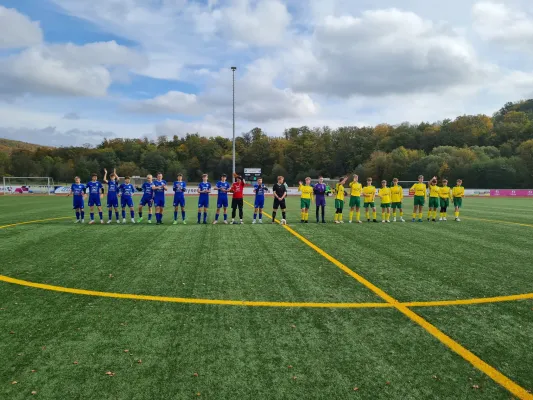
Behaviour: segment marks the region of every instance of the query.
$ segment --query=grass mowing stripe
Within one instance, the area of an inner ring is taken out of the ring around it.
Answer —
[[[521,399],[533,399],[533,395],[529,394],[526,390],[470,351],[441,331],[436,327],[385,292],[361,276],[305,238],[288,226],[284,224],[283,228],[348,274],[372,291],[387,302],[393,305],[396,309],[416,323],[448,347],[487,375],[510,392]],[[248,202],[244,202],[252,207],[254,206]],[[268,217],[268,213],[263,213]]]

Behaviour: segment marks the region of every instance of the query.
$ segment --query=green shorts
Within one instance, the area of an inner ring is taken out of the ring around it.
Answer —
[[[429,200],[429,207],[431,208],[435,208],[439,207],[440,202],[438,197],[430,197]]]
[[[441,208],[445,208],[449,207],[450,201],[449,203],[449,198],[440,198],[440,206]]]
[[[335,199],[335,207],[336,209],[340,209],[342,210],[344,206],[344,200]]]
[[[456,207],[461,208],[462,206],[462,197],[454,197],[453,200],[454,207]]]
[[[311,199],[305,199],[301,198],[301,209],[309,209],[311,204]]]
[[[391,207],[391,203],[381,203],[381,208],[389,208]]]
[[[360,207],[361,202],[361,198],[357,196],[351,196],[350,199],[349,205],[351,208],[356,207]]]
[[[414,196],[414,206],[424,206],[425,202],[425,197],[423,196]]]
[[[392,205],[392,209],[402,209],[403,207],[402,208],[402,203],[400,202],[393,202]]]
[[[373,208],[375,207],[375,203],[373,202],[365,202],[364,204],[364,208],[369,208],[369,207]]]

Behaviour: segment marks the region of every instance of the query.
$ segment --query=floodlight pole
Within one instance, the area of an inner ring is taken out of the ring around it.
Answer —
[[[236,158],[235,141],[235,72],[237,68],[238,67],[231,67],[231,68],[233,76],[233,90],[232,88],[233,96],[233,139],[232,160],[232,176],[234,176],[236,169],[235,162]],[[232,179],[235,180],[235,178]]]

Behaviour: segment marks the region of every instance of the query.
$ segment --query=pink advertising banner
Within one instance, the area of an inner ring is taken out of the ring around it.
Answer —
[[[533,189],[491,189],[490,192],[490,196],[493,197],[533,197]]]

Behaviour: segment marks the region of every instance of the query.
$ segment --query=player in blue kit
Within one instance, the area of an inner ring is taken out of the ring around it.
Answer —
[[[208,181],[208,175],[203,173],[202,178],[202,182],[198,186],[197,190],[199,194],[198,209],[198,223],[199,225],[201,222],[202,207],[203,209],[203,223],[207,225],[207,214],[209,206],[209,195],[211,191],[211,185]]]
[[[228,197],[228,192],[232,186],[227,182],[227,177],[226,173],[221,175],[221,180],[216,183],[214,190],[218,190],[217,203],[217,209],[215,217],[213,224],[217,224],[221,208],[225,209],[224,210],[224,224],[228,224],[227,219]]]
[[[126,223],[126,207],[130,207],[130,212],[131,222],[135,224],[135,218],[134,220],[135,215],[133,197],[135,190],[134,186],[130,182],[130,178],[131,177],[127,176],[124,183],[119,186],[119,196],[121,197],[122,217],[123,218],[122,223]]]
[[[90,220],[89,224],[94,224],[94,207],[97,206],[99,213],[100,223],[102,224],[104,223],[101,203],[101,199],[103,198],[104,189],[102,183],[97,180],[97,174],[93,173],[91,176],[91,180],[86,185],[89,192],[89,197],[88,204],[90,208]]]
[[[263,183],[262,178],[258,178],[257,182],[254,186],[253,190],[255,194],[254,209],[254,215],[252,224],[256,224],[257,215],[259,215],[259,224],[262,224],[262,219],[265,197],[265,193],[269,191]]]
[[[176,225],[178,222],[178,211],[181,206],[181,212],[183,224],[186,224],[185,217],[186,216],[185,211],[185,200],[186,182],[184,182],[182,174],[177,174],[177,181],[173,182],[174,199],[173,206],[175,207],[174,212],[174,220],[173,224]]]
[[[149,213],[148,216],[148,223],[151,223],[152,216],[153,198],[154,193],[152,188],[153,182],[153,178],[151,174],[147,174],[147,182],[143,183],[140,189],[143,193],[143,195],[139,204],[139,211],[138,209],[139,218],[137,222],[140,223],[143,221],[143,207],[148,206]]]
[[[163,175],[159,172],[157,175],[157,180],[153,182],[152,188],[154,191],[154,202],[156,210],[156,224],[163,224],[162,220],[165,204],[165,192],[167,189],[167,182],[163,179]]]
[[[75,223],[84,223],[84,202],[86,187],[86,185],[81,183],[80,177],[76,176],[75,179],[75,183],[72,184],[71,189],[68,196],[73,195],[73,209],[75,210],[76,218]]]
[[[103,182],[108,185],[107,197],[108,217],[108,224],[112,223],[112,210],[114,207],[117,224],[121,222],[119,220],[118,203],[118,189],[119,183],[118,177],[116,173],[116,168],[110,176],[110,181],[107,180],[107,169],[104,169],[104,175]]]

